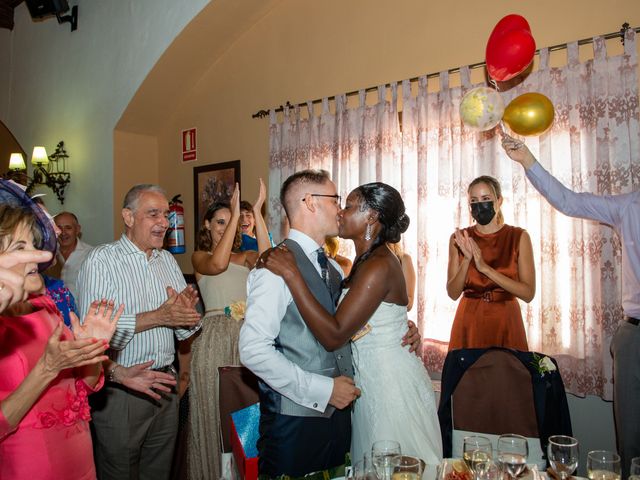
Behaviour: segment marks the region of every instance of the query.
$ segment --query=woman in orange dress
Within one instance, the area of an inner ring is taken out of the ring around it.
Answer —
[[[482,348],[498,346],[528,351],[527,341],[518,298],[529,303],[535,295],[535,270],[530,237],[525,230],[505,224],[500,208],[503,201],[499,182],[491,176],[481,176],[472,181],[468,188],[469,206],[476,225],[455,231],[450,240],[447,288],[447,292],[451,299],[456,300],[462,295],[453,323],[449,345],[449,350],[464,348]]]

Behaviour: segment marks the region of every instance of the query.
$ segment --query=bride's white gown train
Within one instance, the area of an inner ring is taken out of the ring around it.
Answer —
[[[407,312],[404,306],[383,302],[369,321],[371,331],[352,343],[356,385],[363,391],[354,404],[351,449],[353,463],[361,459],[365,452],[370,452],[373,442],[380,440],[394,440],[399,442],[404,455],[417,456],[433,466],[439,464],[442,458],[442,444],[434,393],[430,379],[421,360],[406,347],[401,347],[401,340],[407,329]]]

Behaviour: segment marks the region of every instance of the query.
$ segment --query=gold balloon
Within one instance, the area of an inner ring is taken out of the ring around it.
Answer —
[[[514,98],[506,108],[502,119],[508,125],[511,130],[517,134],[525,136],[533,136],[542,134],[552,125],[554,118],[554,108],[552,102],[544,95],[537,93],[527,93]]]

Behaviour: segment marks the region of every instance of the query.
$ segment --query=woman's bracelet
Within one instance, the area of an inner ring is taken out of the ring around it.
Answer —
[[[116,370],[122,366],[120,364],[116,364],[109,372],[108,377],[108,381],[111,382],[116,383],[120,383],[117,377],[116,376]]]

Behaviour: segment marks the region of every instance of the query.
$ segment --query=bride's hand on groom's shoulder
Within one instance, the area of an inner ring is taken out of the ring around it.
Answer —
[[[345,376],[340,376],[333,379],[334,381],[332,393],[328,403],[339,409],[343,409],[348,406],[360,396],[361,392],[359,388],[355,386],[354,380]]]
[[[415,352],[417,356],[420,356],[421,346],[422,342],[422,338],[420,333],[417,327],[413,321],[409,320],[408,323],[408,330],[404,336],[402,340],[402,346],[408,345],[410,346],[409,351],[411,352]]]
[[[284,244],[281,244],[276,247],[271,248],[262,253],[257,263],[257,268],[265,268],[277,275],[282,277],[287,280],[294,276],[298,271],[294,255],[288,250]]]

